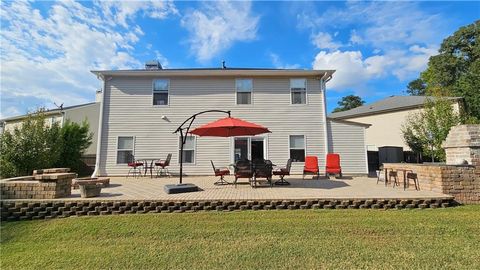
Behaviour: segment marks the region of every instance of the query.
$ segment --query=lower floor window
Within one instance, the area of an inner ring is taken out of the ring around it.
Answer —
[[[289,138],[289,144],[290,150],[289,148],[290,156],[290,160],[291,158],[293,162],[304,162],[305,160],[305,137],[302,135],[291,135]]]
[[[117,164],[124,164],[135,161],[134,160],[133,152],[134,148],[134,138],[132,137],[118,137],[117,146]]]
[[[186,139],[185,143],[183,147],[183,163],[195,163],[195,145],[196,141],[194,136],[187,136]],[[179,138],[179,162],[180,160],[180,156],[181,142],[181,138]]]

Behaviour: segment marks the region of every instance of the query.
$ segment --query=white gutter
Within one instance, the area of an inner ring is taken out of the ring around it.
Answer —
[[[321,77],[320,82],[321,92],[323,103],[323,120],[324,126],[323,124],[324,130],[324,137],[325,153],[325,157],[326,159],[326,155],[329,153],[328,138],[327,118],[326,95],[326,82],[329,81],[332,76],[332,75],[327,72],[325,72],[325,74]],[[326,81],[325,77],[327,77]]]
[[[336,70],[233,70],[226,69],[224,70],[186,70],[164,69],[160,70],[93,70],[92,73],[98,76],[151,76],[158,77],[165,76],[172,77],[177,76],[184,77],[186,76],[191,77],[200,76],[198,77],[221,76],[292,76],[321,76],[325,77],[325,73],[332,75]]]
[[[91,176],[93,178],[97,176],[99,170],[100,164],[101,144],[102,137],[103,117],[104,102],[106,89],[106,82],[112,79],[111,77],[107,78],[104,78],[106,77],[99,75],[101,76],[97,76],[97,78],[101,78],[103,81],[103,90],[101,99],[100,103],[99,120],[99,124],[97,133],[97,143],[96,158],[95,167],[94,171]]]

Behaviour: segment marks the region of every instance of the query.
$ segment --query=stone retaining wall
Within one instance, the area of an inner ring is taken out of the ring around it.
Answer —
[[[394,170],[403,169],[413,170],[417,174],[421,190],[429,190],[454,196],[456,201],[466,204],[480,204],[480,171],[479,167],[464,165],[440,165],[397,163],[385,163],[383,167]],[[403,179],[402,173],[399,173],[399,177],[402,181]]]
[[[247,201],[188,201],[184,202],[168,201],[59,201],[42,201],[38,202],[26,201],[0,201],[1,215],[1,221],[7,221],[26,220],[60,218],[74,216],[85,216],[108,215],[171,212],[221,211],[261,210],[328,209],[412,209],[417,208],[421,209],[430,208],[448,207],[456,204],[451,198],[438,198],[436,199],[374,199],[352,200],[343,199],[323,200],[269,200],[261,201],[257,200]]]
[[[384,168],[394,169],[392,170],[405,169],[412,170],[417,174],[421,189],[429,190],[454,196],[457,202],[469,204],[480,204],[480,125],[460,125],[452,128],[442,146],[446,152],[447,164],[427,164],[388,163],[384,164]]]
[[[71,186],[72,180],[77,174],[65,172],[70,169],[62,168],[54,169],[35,170],[33,176],[28,176],[5,179],[0,180],[0,192],[2,200],[13,199],[51,199],[67,197],[71,195]]]

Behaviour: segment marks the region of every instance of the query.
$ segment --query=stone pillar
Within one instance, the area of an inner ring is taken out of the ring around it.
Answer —
[[[447,165],[457,165],[466,164],[475,166],[480,167],[480,125],[459,125],[452,128],[442,145],[446,152],[446,159]]]

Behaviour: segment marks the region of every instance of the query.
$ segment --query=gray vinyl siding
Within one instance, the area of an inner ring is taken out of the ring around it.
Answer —
[[[324,166],[324,158],[325,152],[323,128],[323,106],[319,80],[307,79],[307,105],[291,105],[289,77],[248,77],[253,79],[252,105],[236,105],[235,77],[228,78],[222,77],[205,78],[191,77],[170,77],[169,106],[152,106],[152,82],[155,77],[114,77],[106,82],[104,102],[104,112],[100,166],[100,175],[125,175],[128,170],[126,165],[116,164],[116,145],[118,136],[135,136],[135,158],[155,158],[164,159],[168,153],[173,153],[170,171],[178,173],[178,135],[171,133],[187,118],[197,112],[210,109],[231,110],[232,116],[256,123],[269,128],[272,133],[261,135],[266,137],[267,156],[274,164],[285,165],[289,156],[289,135],[305,135],[306,141],[307,155],[318,155],[320,166]],[[232,162],[233,138],[197,137],[196,143],[195,164],[184,164],[184,172],[188,175],[199,175],[212,174],[211,159],[218,166],[226,166]],[[209,113],[197,117],[193,125],[195,127],[227,116],[220,113]],[[295,163],[292,168],[292,173],[302,173],[303,163]],[[168,117],[168,121],[161,119],[162,116]]]
[[[365,174],[368,172],[366,159],[365,136],[365,127],[360,125],[334,121],[330,120],[327,120],[329,153],[336,153],[340,154],[342,172],[348,174]]]

